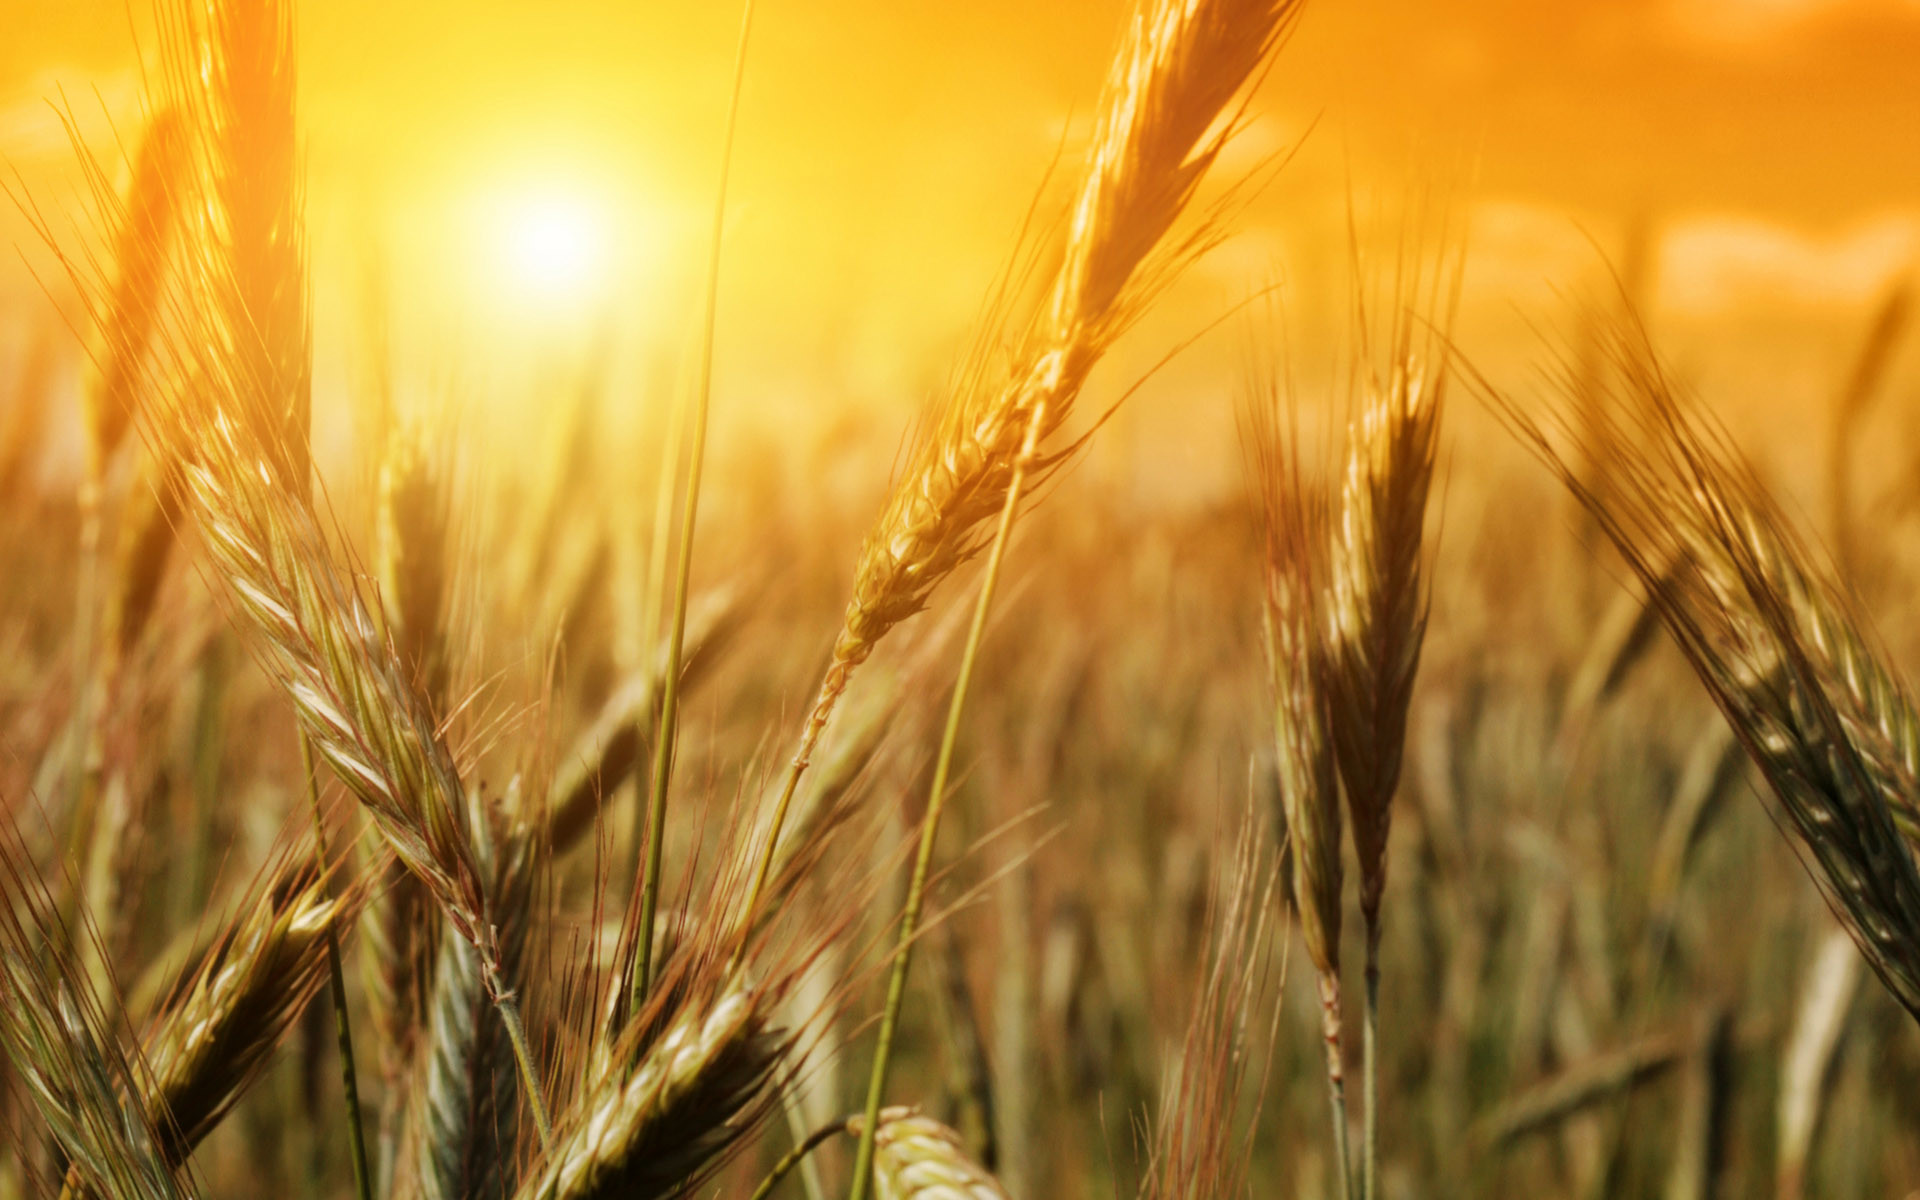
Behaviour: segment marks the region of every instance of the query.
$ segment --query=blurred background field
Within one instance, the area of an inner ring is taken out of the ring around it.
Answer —
[[[1920,7],[1911,0],[1484,0],[1445,6],[1370,0],[1308,6],[1221,169],[1230,178],[1287,155],[1211,253],[1111,353],[1087,391],[1094,413],[1139,388],[1021,524],[961,740],[961,781],[942,842],[944,918],[919,961],[896,1078],[1025,1199],[1132,1194],[1141,1132],[1184,1029],[1224,844],[1249,803],[1278,837],[1260,624],[1261,554],[1234,418],[1251,340],[1276,338],[1309,420],[1324,424],[1347,353],[1356,255],[1376,279],[1408,229],[1447,218],[1463,261],[1457,351],[1525,403],[1558,357],[1578,368],[1593,313],[1631,300],[1687,385],[1721,418],[1789,508],[1834,549],[1897,664],[1920,662],[1920,339],[1909,298],[1920,254]],[[1413,704],[1388,891],[1383,1076],[1386,1195],[1901,1196],[1920,1185],[1920,1045],[1911,1024],[1862,967],[1760,804],[1734,739],[1569,499],[1461,389],[1443,431],[1430,634]],[[315,460],[348,539],[370,556],[374,522],[365,433],[391,411],[441,431],[453,471],[460,740],[485,777],[518,769],[496,747],[536,745],[558,759],[653,651],[646,596],[670,400],[692,371],[705,237],[737,14],[709,3],[333,3],[305,5],[297,31],[312,270]],[[866,0],[768,0],[747,71],[720,294],[713,414],[694,592],[723,616],[686,699],[678,778],[714,815],[672,849],[685,858],[778,769],[828,650],[862,534],[882,504],[916,414],[954,370],[1035,188],[1082,147],[1122,8],[1114,0],[919,6]],[[1,208],[0,403],[0,796],[46,794],[71,720],[84,354],[75,298],[13,203]],[[149,929],[190,926],[207,891],[252,873],[301,804],[292,719],[183,555],[130,674],[154,823],[125,885]],[[113,0],[14,4],[0,48],[0,146],[11,189],[84,244],[89,200],[63,121],[115,169],[135,134],[144,17]],[[884,724],[859,788],[894,821],[873,862],[893,863],[922,797],[969,590],[946,590],[856,684],[843,741]],[[216,1196],[244,1178],[290,1196],[347,1194],[338,1141],[289,1119],[331,1068],[319,1005],[300,1041],[196,1160]],[[1332,1196],[1313,973],[1294,951],[1255,1147],[1254,1195]],[[858,1105],[876,985],[840,1024],[804,1090],[818,1120]],[[636,826],[631,781],[606,798],[600,853],[621,862]],[[556,869],[558,903],[584,907],[597,852],[588,844]],[[887,897],[850,944],[879,936]]]

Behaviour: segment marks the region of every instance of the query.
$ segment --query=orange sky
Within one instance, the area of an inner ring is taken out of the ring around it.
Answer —
[[[1474,229],[1468,300],[1510,333],[1515,311],[1591,279],[1596,261],[1583,230],[1614,252],[1623,229],[1645,216],[1658,228],[1659,311],[1750,331],[1789,318],[1808,331],[1805,370],[1825,369],[1879,293],[1920,251],[1920,0],[1322,0],[1312,2],[1256,106],[1261,117],[1236,162],[1307,139],[1305,150],[1248,215],[1248,233],[1194,278],[1174,306],[1190,325],[1278,271],[1304,303],[1338,294],[1324,263],[1341,241],[1349,187],[1365,201],[1437,182],[1466,198]],[[499,255],[481,213],[491,201],[530,188],[582,193],[609,216],[614,325],[672,345],[686,327],[738,13],[716,0],[309,0],[300,9],[302,100],[310,168],[320,349],[351,323],[359,233],[379,228],[397,277],[400,320],[529,343],[558,335],[510,303],[474,306]],[[977,0],[959,5],[870,0],[760,0],[730,212],[723,360],[775,379],[821,378],[854,395],[916,391],[940,373],[1007,250],[1009,233],[1072,119],[1089,114],[1124,5],[1118,0]],[[123,113],[135,92],[127,0],[6,0],[10,36],[0,37],[0,149],[38,196],[73,200],[69,155],[45,100],[59,85],[87,119],[94,89]],[[41,303],[15,253],[0,263],[0,323]],[[29,241],[12,212],[0,213],[0,240]]]

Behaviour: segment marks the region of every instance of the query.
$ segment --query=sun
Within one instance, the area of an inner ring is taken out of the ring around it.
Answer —
[[[610,229],[604,213],[582,195],[536,194],[516,198],[500,207],[498,232],[506,286],[521,289],[546,302],[588,299],[604,285],[612,250]]]

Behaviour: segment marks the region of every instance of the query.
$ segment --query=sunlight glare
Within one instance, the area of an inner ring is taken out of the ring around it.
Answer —
[[[578,299],[597,289],[610,248],[607,228],[602,215],[581,198],[564,196],[537,196],[506,207],[504,214],[503,242],[511,284],[532,290],[545,300]]]

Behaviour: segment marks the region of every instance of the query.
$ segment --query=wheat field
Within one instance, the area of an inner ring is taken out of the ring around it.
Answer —
[[[1920,1196],[1920,711],[1910,690],[1920,363],[1909,324],[1920,193],[1894,162],[1854,252],[1762,261],[1752,223],[1708,227],[1634,207],[1521,213],[1499,105],[1396,160],[1367,141],[1369,103],[1342,86],[1341,39],[1472,79],[1445,43],[1409,50],[1405,6],[1308,0],[1154,0],[974,14],[994,46],[902,47],[925,14],[768,0],[636,18],[704,45],[701,70],[649,50],[659,114],[605,136],[683,146],[680,214],[569,192],[537,165],[475,218],[401,183],[466,151],[366,133],[426,110],[468,115],[475,147],[521,136],[455,82],[485,66],[509,95],[537,76],[471,53],[496,13],[368,21],[310,0],[151,0],[116,17],[131,67],[105,84],[35,75],[33,121],[0,109],[14,267],[0,292],[0,1196],[969,1199]],[[892,82],[981,62],[1045,62],[1042,45],[1074,45],[1060,121],[1021,117],[1018,87],[968,113],[878,112],[870,151],[807,131],[844,99],[836,53]],[[521,27],[529,63],[577,20],[590,32],[556,64],[605,115],[588,42],[628,27],[559,5]],[[351,59],[420,79],[439,109],[341,101]],[[1673,18],[1764,77],[1763,20]],[[1863,0],[1847,16],[1920,44],[1912,8]],[[1913,124],[1861,100],[1881,156]],[[21,46],[73,34],[27,0]],[[1828,45],[1785,25],[1766,46]],[[439,68],[408,37],[445,35]]]

